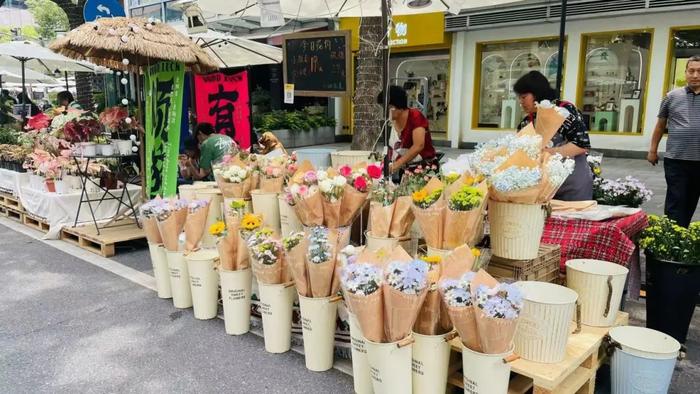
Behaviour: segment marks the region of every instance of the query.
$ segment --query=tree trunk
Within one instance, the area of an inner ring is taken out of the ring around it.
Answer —
[[[352,150],[371,150],[380,134],[383,121],[383,114],[382,107],[377,102],[377,96],[381,91],[384,82],[382,76],[382,55],[381,50],[377,50],[383,37],[381,17],[364,17],[360,29],[360,47],[357,60],[355,93],[353,99],[353,107],[354,111],[353,120],[353,129]]]
[[[75,75],[77,96],[76,99],[85,110],[92,110],[94,102],[92,89],[94,74],[88,73],[76,72]],[[52,0],[67,14],[71,30],[77,27],[84,23],[83,14],[83,10],[86,0],[78,0],[76,5],[70,0]]]

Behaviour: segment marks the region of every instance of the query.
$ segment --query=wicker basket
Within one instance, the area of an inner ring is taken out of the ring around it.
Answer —
[[[374,152],[372,151],[361,151],[347,150],[345,151],[338,151],[331,153],[331,162],[333,168],[338,168],[342,166],[347,165],[352,167],[356,164],[363,162],[370,162],[369,156]]]
[[[497,278],[511,279],[517,281],[538,281],[554,283],[560,283],[559,273],[560,269],[561,249],[559,245],[540,244],[538,253],[538,257],[530,260],[512,260],[501,258],[496,256],[492,256],[486,270],[493,276]]]

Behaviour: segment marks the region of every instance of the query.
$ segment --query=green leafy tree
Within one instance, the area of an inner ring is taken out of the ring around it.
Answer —
[[[51,40],[56,37],[56,31],[69,31],[69,21],[66,12],[53,1],[49,0],[27,0],[26,3],[36,22],[38,28],[37,31],[40,37],[46,40]]]

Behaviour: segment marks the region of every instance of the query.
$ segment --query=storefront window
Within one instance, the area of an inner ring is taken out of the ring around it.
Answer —
[[[477,128],[515,129],[522,119],[523,115],[512,87],[521,76],[533,70],[543,73],[554,88],[556,81],[558,54],[558,38],[545,38],[525,41],[494,43],[477,43],[477,58],[481,61],[477,66],[479,75],[476,99],[478,112],[475,116]]]
[[[168,7],[171,3],[175,3],[172,0],[171,2],[167,2],[165,5],[165,22],[171,22],[178,21],[182,20],[182,13],[180,10],[172,9]]]
[[[644,31],[638,32],[610,33],[583,35],[582,45],[585,49],[580,67],[583,78],[579,88],[578,108],[582,111],[591,132],[628,133],[642,133],[643,104],[646,92],[652,33]]]
[[[671,46],[668,73],[668,82],[665,93],[673,89],[686,86],[685,71],[688,58],[692,56],[700,54],[700,29],[679,29],[671,31]]]
[[[159,3],[158,5],[154,5],[138,8],[132,9],[131,12],[132,17],[150,18],[151,17],[158,19],[162,19],[161,5]]]

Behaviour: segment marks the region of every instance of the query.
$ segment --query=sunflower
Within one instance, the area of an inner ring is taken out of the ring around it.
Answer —
[[[244,230],[250,231],[254,230],[258,228],[262,225],[262,219],[260,216],[248,213],[244,215],[240,222],[241,226]]]
[[[414,202],[423,202],[428,196],[428,192],[424,189],[422,189],[417,191],[412,194],[412,198]]]
[[[226,224],[222,221],[218,221],[214,223],[209,227],[209,233],[214,236],[218,236],[222,234],[226,229]]]

